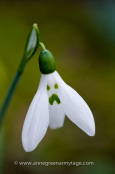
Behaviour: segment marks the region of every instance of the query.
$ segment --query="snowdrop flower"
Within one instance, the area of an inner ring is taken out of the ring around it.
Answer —
[[[64,123],[65,115],[75,124],[86,133],[90,136],[94,136],[95,134],[95,125],[93,116],[91,110],[81,96],[73,89],[64,82],[56,70],[56,66],[55,61],[52,54],[47,50],[43,50],[40,54],[39,59],[39,65],[41,73],[42,73],[38,89],[32,101],[26,116],[23,127],[22,134],[22,141],[24,150],[27,152],[33,151],[37,146],[43,138],[46,133],[48,126],[52,129],[56,129],[62,127]]]

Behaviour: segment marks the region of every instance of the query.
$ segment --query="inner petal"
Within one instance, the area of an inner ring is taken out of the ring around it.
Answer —
[[[55,129],[63,126],[64,122],[65,114],[63,110],[61,101],[59,95],[60,87],[58,81],[57,83],[57,79],[56,79],[54,74],[55,74],[55,72],[51,74],[48,75],[47,82],[47,86],[48,84],[50,88],[51,89],[47,91],[47,92],[49,99],[49,127],[53,129]]]
[[[51,74],[49,74],[47,80],[47,92],[49,99],[49,104],[51,105],[55,104],[53,103],[56,102],[56,104],[60,104],[61,102],[61,101],[58,94],[59,93],[59,89],[58,82],[57,84],[55,77],[54,79],[53,73]]]
[[[49,126],[51,129],[55,129],[59,128],[63,126],[64,122],[65,115],[61,104],[57,104],[54,100],[54,104],[52,105],[49,104]]]

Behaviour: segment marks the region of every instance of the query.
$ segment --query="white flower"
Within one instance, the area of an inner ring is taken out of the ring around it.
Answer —
[[[48,126],[52,129],[55,129],[63,126],[64,122],[65,115],[75,124],[90,136],[94,136],[95,132],[95,126],[94,119],[92,113],[90,109],[86,103],[78,93],[64,82],[57,72],[58,71],[54,71],[54,72],[47,75],[41,75],[41,78],[39,86],[37,91],[30,106],[25,119],[23,127],[22,136],[22,141],[25,151],[29,152],[34,150],[43,138],[47,130]]]

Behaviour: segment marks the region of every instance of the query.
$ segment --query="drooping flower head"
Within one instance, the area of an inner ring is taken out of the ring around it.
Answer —
[[[40,54],[39,59],[39,65],[41,73],[42,73],[38,89],[32,101],[26,116],[23,127],[22,134],[22,140],[23,146],[26,152],[29,152],[34,150],[43,138],[46,133],[48,126],[52,129],[56,129],[62,127],[64,123],[65,115],[75,124],[86,133],[90,136],[94,136],[95,134],[95,124],[93,116],[91,110],[81,96],[73,89],[64,82],[56,70],[56,66],[55,61],[53,56],[48,50],[44,49]]]

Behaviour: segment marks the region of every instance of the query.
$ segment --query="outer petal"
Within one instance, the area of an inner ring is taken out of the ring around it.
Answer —
[[[95,126],[94,119],[92,113],[90,109],[86,103],[80,95],[73,89],[64,82],[61,78],[57,72],[55,72],[54,76],[57,80],[59,85],[59,96],[61,100],[63,108],[63,109],[65,113],[72,122],[74,123],[85,132],[90,136],[94,136],[95,134]]]
[[[56,103],[58,102],[54,101],[53,106],[52,104],[51,106],[49,102],[49,126],[51,129],[56,129],[62,127],[64,123],[65,115],[65,114],[62,107],[62,103],[58,104]],[[58,96],[59,91],[58,87],[56,90],[54,86],[57,82],[55,78],[54,77],[55,72],[53,73],[48,75],[47,82],[48,86],[49,84],[50,90],[48,92],[48,96],[50,97],[53,95],[51,94],[56,94]]]
[[[47,83],[47,77],[46,75],[42,75],[41,78],[38,90],[33,99],[26,116],[23,127],[22,134],[22,140],[23,148],[28,152],[33,151],[42,139],[46,133],[49,122],[49,118],[48,103],[48,98],[46,89]]]

